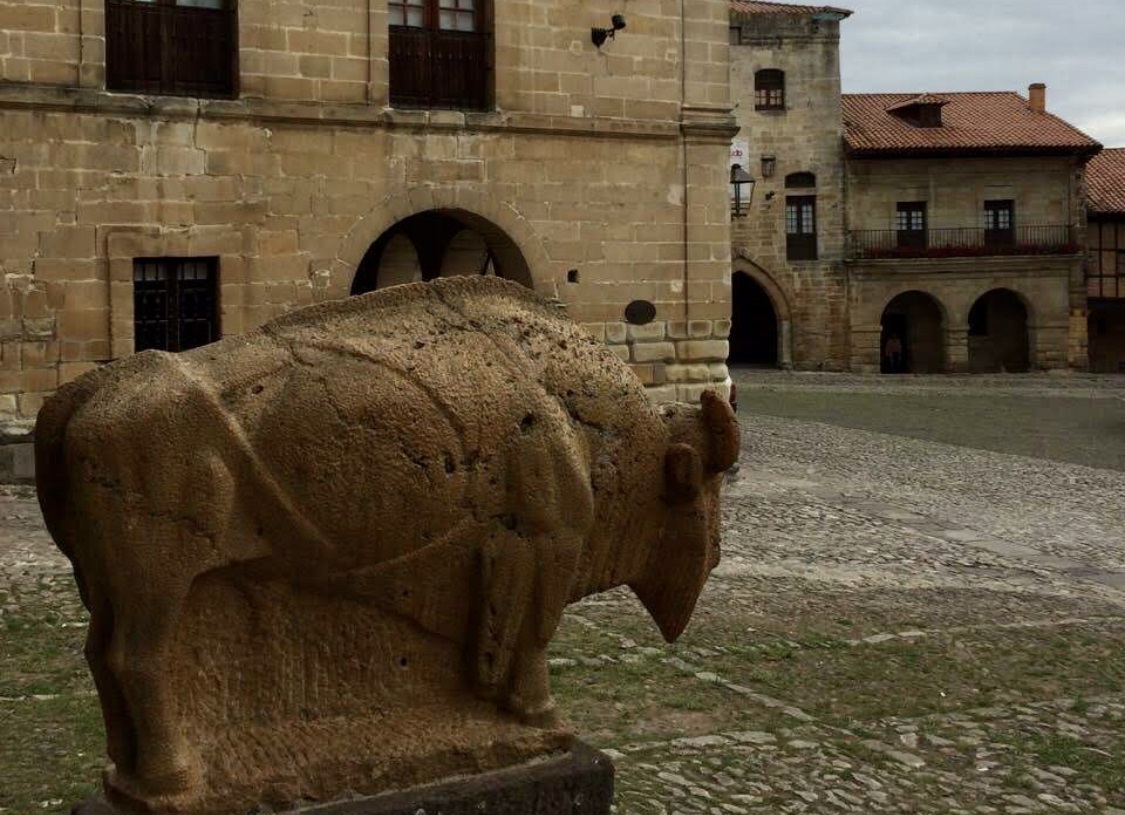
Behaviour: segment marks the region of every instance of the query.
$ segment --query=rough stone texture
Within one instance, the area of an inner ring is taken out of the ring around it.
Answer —
[[[567,747],[571,735],[554,726],[545,650],[567,603],[615,586],[632,587],[670,641],[680,635],[719,553],[719,484],[738,453],[738,424],[724,399],[698,391],[701,406],[651,406],[641,384],[609,350],[526,289],[510,281],[477,277],[405,285],[284,316],[249,334],[178,355],[145,352],[86,374],[47,401],[36,427],[37,488],[49,531],[72,562],[91,623],[87,653],[105,715],[110,760],[106,791],[115,804],[134,811],[205,813],[334,796],[344,790],[370,793],[519,763]]]
[[[841,118],[839,56],[841,29],[848,21],[814,21],[809,15],[757,14],[738,19],[740,43],[731,49],[732,95],[739,101],[736,110],[740,139],[749,140],[751,153],[748,171],[758,180],[748,216],[732,223],[733,274],[746,274],[766,289],[777,313],[779,332],[787,341],[779,343],[779,366],[839,370],[847,368],[847,329],[844,295],[844,171],[841,152],[843,125]],[[786,256],[785,195],[815,195],[819,258],[814,261],[789,261]],[[786,109],[782,111],[755,111],[754,73],[764,68],[785,71]],[[786,189],[786,175],[811,171],[816,177],[816,189]],[[777,160],[772,177],[762,175],[761,156],[772,156]]]
[[[316,805],[316,815],[425,815],[430,812],[445,815],[475,815],[483,811],[500,815],[609,815],[613,797],[613,764],[608,756],[576,741],[570,750],[561,756],[451,781],[369,797]],[[100,796],[76,806],[72,815],[121,815],[116,809]],[[285,811],[284,815],[298,815],[311,809],[299,808]]]
[[[317,4],[238,2],[240,97],[234,101],[105,93],[105,4],[67,0],[46,4],[0,1],[0,359],[0,412],[33,417],[46,394],[98,363],[125,356],[134,350],[132,259],[139,257],[217,257],[222,336],[249,331],[281,313],[322,300],[346,297],[363,256],[387,229],[413,214],[438,210],[460,219],[491,246],[503,235],[517,247],[536,292],[566,301],[575,320],[620,321],[625,304],[640,298],[656,304],[660,320],[728,317],[730,241],[725,160],[731,131],[726,0],[682,0],[629,7],[627,34],[598,51],[589,41],[590,26],[608,24],[609,13],[563,0],[494,0],[495,111],[402,110],[388,107],[388,3],[348,0]]]
[[[1081,253],[908,259],[858,259],[855,233],[878,229],[893,238],[898,202],[927,202],[927,229],[979,229],[985,200],[1013,199],[1017,227],[1039,225],[1070,228],[1076,246],[1084,241],[1085,213],[1082,198],[1082,160],[1077,156],[1028,157],[855,159],[843,154],[838,40],[849,24],[815,19],[810,13],[733,15],[740,43],[732,47],[732,90],[741,135],[751,146],[749,170],[758,180],[749,214],[732,225],[733,274],[745,274],[765,290],[777,318],[778,367],[787,368],[879,372],[883,310],[900,294],[917,290],[931,297],[944,318],[933,343],[923,339],[924,329],[908,331],[907,345],[932,344],[926,355],[937,358],[932,370],[959,372],[971,370],[968,313],[976,299],[998,288],[1013,292],[1027,305],[1026,337],[998,337],[998,343],[1029,342],[1032,369],[1086,368],[1088,364],[1083,259]],[[816,195],[817,261],[789,261],[786,256],[785,196]],[[754,73],[764,68],[785,71],[785,110],[755,110]],[[786,175],[800,171],[816,174],[816,188],[786,188]],[[776,157],[775,174],[765,178],[759,161],[764,154]]]

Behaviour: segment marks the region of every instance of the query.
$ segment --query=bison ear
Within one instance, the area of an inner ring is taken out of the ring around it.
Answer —
[[[665,479],[666,496],[669,502],[674,504],[688,502],[694,499],[701,489],[703,477],[703,468],[700,456],[689,444],[676,443],[669,446],[665,459]]]
[[[712,472],[717,473],[727,471],[737,461],[740,450],[740,430],[737,419],[728,402],[711,390],[702,392],[700,409],[702,420],[709,443],[708,469]]]

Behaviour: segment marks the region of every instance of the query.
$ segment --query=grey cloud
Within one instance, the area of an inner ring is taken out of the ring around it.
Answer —
[[[1107,145],[1125,145],[1125,60],[1120,59],[1125,13],[1121,0],[1086,0],[1066,5],[1055,0],[855,0],[844,4],[856,13],[842,24],[842,68],[844,92],[880,92],[1012,90],[1024,93],[1031,82],[1047,82],[1049,109]]]

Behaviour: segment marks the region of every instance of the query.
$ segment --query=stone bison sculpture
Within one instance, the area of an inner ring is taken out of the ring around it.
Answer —
[[[39,414],[35,436],[39,497],[48,529],[70,561],[91,619],[86,650],[103,709],[114,782],[137,798],[191,794],[205,781],[198,755],[178,712],[169,660],[181,613],[196,581],[214,573],[273,580],[378,606],[456,644],[465,658],[457,669],[474,694],[534,725],[552,720],[546,650],[568,602],[624,584],[634,591],[670,642],[683,632],[707,577],[719,559],[720,483],[739,453],[739,428],[730,407],[716,393],[704,393],[700,405],[651,406],[638,379],[605,347],[523,287],[493,278],[463,278],[400,286],[287,314],[252,332],[180,354],[147,351],[102,367],[61,388]]]

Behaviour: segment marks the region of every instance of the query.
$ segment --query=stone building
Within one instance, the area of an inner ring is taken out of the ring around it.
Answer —
[[[1090,370],[1097,372],[1125,372],[1125,148],[1106,149],[1091,159],[1086,169],[1088,232],[1088,252],[1086,273]]]
[[[749,146],[747,170],[756,178],[754,197],[746,217],[736,218],[732,226],[732,294],[735,318],[731,338],[731,363],[842,370],[847,367],[847,324],[843,285],[844,235],[841,91],[839,62],[840,24],[852,12],[837,8],[731,0],[731,82],[740,132],[736,138]]]
[[[288,309],[403,281],[452,274],[500,274],[558,300],[631,363],[659,397],[695,397],[704,386],[725,386],[729,305],[730,223],[725,165],[731,134],[726,0],[576,4],[568,0],[86,0],[0,0],[0,414],[33,416],[47,393],[99,363],[145,348],[184,348],[247,330]]]
[[[740,130],[757,183],[748,216],[733,226],[731,362],[866,372],[1016,371],[1038,368],[1086,367],[1085,297],[1082,264],[1085,220],[1082,191],[1082,167],[1101,145],[1046,111],[1045,86],[1033,85],[1027,99],[1015,93],[881,94],[840,95],[839,25],[850,13],[840,8],[731,0],[732,90]],[[883,356],[892,336],[896,357]]]
[[[1085,222],[1082,167],[1101,145],[1046,110],[1044,85],[1032,85],[1027,99],[1015,93],[869,94],[844,96],[848,307],[853,371],[1009,371],[1086,367],[1083,253]],[[882,352],[893,335],[903,347],[897,367]]]

